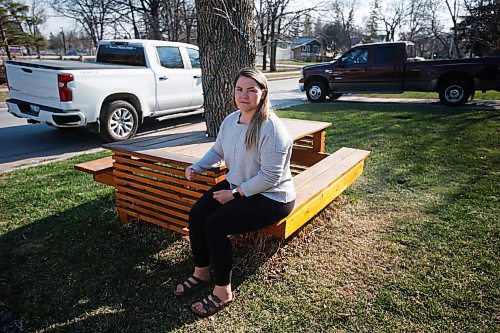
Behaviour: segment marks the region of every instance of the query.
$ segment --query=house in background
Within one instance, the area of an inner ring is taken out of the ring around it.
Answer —
[[[291,49],[292,43],[284,40],[278,40],[277,44],[276,55],[276,59],[277,61],[282,60],[288,60],[292,59],[292,53]],[[262,63],[263,51],[262,44],[260,39],[257,39],[256,46],[256,58],[257,63]],[[268,48],[267,55],[267,61],[269,61],[270,53],[270,48]]]
[[[297,60],[306,61],[320,61],[321,56],[325,56],[325,51],[322,47],[321,41],[317,38],[313,37],[299,37],[293,41],[291,47],[293,55],[293,59]]]

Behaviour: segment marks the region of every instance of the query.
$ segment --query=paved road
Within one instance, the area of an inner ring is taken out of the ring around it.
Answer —
[[[59,130],[43,124],[27,124],[25,119],[20,119],[9,114],[5,108],[0,105],[0,173],[22,167],[59,160],[83,153],[98,151],[103,143],[99,136],[84,129]],[[277,80],[270,81],[270,95],[273,106],[277,109],[310,102],[306,100],[305,93],[299,91],[297,78]],[[187,123],[202,121],[201,116],[192,116],[188,117],[161,121],[153,120],[147,121],[139,131],[138,136],[153,135],[161,135],[162,131]],[[342,96],[338,102],[352,103],[363,102],[393,104],[402,103],[438,105],[438,100],[369,98],[356,96]],[[476,100],[466,107],[475,109],[500,110],[500,101],[486,101]]]
[[[72,129],[62,130],[53,128],[44,124],[27,124],[26,120],[17,118],[8,113],[6,109],[0,106],[0,173],[21,167],[34,165],[62,159],[86,152],[98,151],[103,143],[99,136],[84,129]],[[277,108],[282,108],[307,102],[304,94],[299,91],[297,78],[270,81],[270,94],[273,105]],[[142,127],[138,135],[157,135],[167,129],[187,123],[203,120],[199,115],[182,118],[160,121],[150,120]]]

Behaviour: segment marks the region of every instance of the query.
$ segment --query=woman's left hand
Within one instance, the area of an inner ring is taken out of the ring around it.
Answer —
[[[222,190],[218,191],[215,191],[213,194],[213,198],[219,202],[223,204],[227,203],[228,202],[234,198],[231,190]]]

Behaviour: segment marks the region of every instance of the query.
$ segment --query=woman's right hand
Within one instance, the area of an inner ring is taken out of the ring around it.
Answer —
[[[185,176],[187,179],[191,181],[194,180],[197,174],[195,170],[190,167],[187,167],[185,171]]]

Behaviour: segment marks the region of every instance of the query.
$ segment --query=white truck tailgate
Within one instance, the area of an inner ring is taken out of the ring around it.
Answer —
[[[59,94],[57,73],[54,69],[39,68],[32,66],[27,66],[11,64],[6,65],[10,99],[27,100],[33,103],[44,105],[56,108],[60,108]]]

